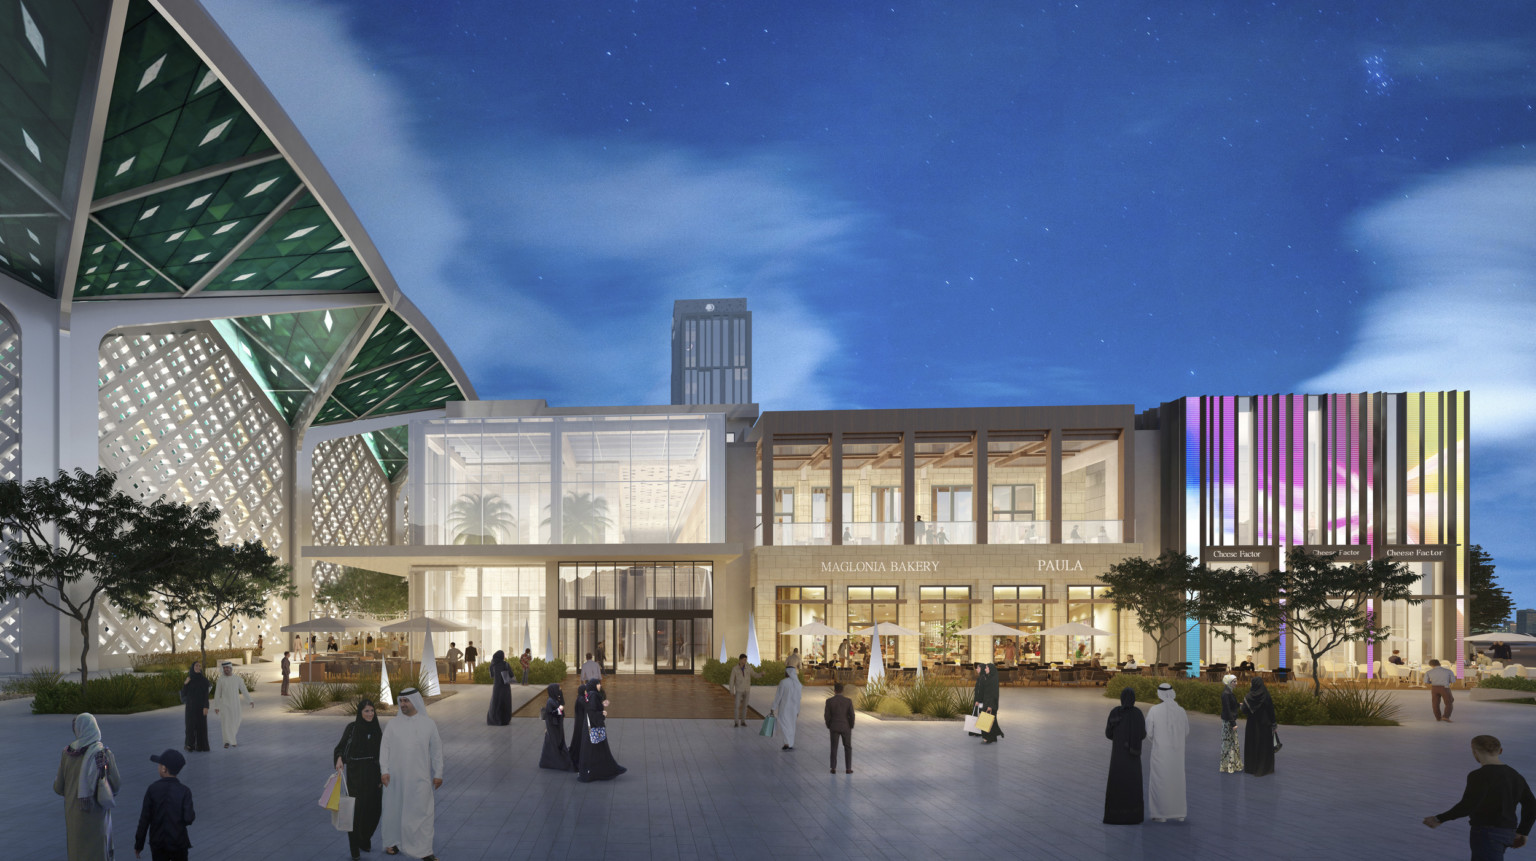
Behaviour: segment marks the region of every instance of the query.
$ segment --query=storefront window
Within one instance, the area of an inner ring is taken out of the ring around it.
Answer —
[[[1066,637],[1067,652],[1065,659],[1071,661],[1085,660],[1098,653],[1105,663],[1117,663],[1124,659],[1115,654],[1115,645],[1118,641],[1118,617],[1114,610],[1112,599],[1107,598],[1109,590],[1107,586],[1068,586],[1068,620],[1085,624],[1097,629],[1105,631],[1107,635]],[[1139,662],[1149,663],[1148,656],[1140,656]]]
[[[971,661],[970,638],[956,633],[971,626],[970,586],[924,586],[919,589],[919,618],[924,660],[951,663]]]
[[[1040,630],[1044,628],[1044,586],[998,586],[993,588],[993,621],[1028,632],[1033,635],[1024,637],[992,637],[992,661],[1001,664],[1011,665],[1021,662],[1038,662],[1042,659]]]
[[[814,623],[829,624],[828,589],[823,586],[809,587],[803,586],[777,587],[776,593],[777,633],[775,658],[782,661],[798,648],[803,659],[809,661],[826,661],[830,649],[835,650],[837,644],[828,642],[829,638],[825,636],[790,636],[783,633],[801,626]]]
[[[895,586],[848,587],[848,612],[846,629],[853,632],[871,627],[875,624],[899,624],[899,589]],[[867,666],[872,643],[870,636],[850,636],[850,662]],[[899,646],[898,637],[891,635],[881,635],[882,657],[889,662],[893,659]]]

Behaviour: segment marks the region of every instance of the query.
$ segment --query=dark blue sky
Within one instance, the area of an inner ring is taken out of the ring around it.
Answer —
[[[1123,402],[1145,407],[1184,395],[1457,388],[1473,390],[1474,537],[1492,552],[1523,606],[1536,606],[1536,542],[1525,525],[1536,508],[1536,351],[1529,333],[1536,307],[1536,6],[1526,2],[1329,4],[1115,3],[745,4],[206,0],[341,182],[407,293],[433,318],[486,397],[541,397],[562,405],[664,402],[671,300],[745,294],[756,316],[756,395],[766,409]]]

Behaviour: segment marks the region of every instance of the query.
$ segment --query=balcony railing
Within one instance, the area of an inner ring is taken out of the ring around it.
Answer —
[[[994,520],[988,522],[988,544],[1041,544],[1050,542],[1050,521],[998,521]]]
[[[1122,543],[1122,520],[1092,520],[1090,521],[1062,521],[1063,543]]]
[[[882,523],[845,523],[843,539],[843,545],[899,545],[903,543],[903,524],[894,522]]]
[[[974,544],[976,540],[976,525],[974,521],[948,521],[928,522],[923,523],[924,532],[917,536],[918,543],[938,545],[947,544]]]
[[[800,546],[831,545],[832,524],[824,522],[816,523],[777,523],[773,525],[775,546]]]

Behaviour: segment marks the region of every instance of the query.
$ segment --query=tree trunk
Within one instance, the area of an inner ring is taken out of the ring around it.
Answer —
[[[88,657],[90,639],[89,632],[89,615],[79,618],[80,629],[82,637],[82,648],[80,668],[81,678],[81,699],[82,711],[86,710],[87,701]]]

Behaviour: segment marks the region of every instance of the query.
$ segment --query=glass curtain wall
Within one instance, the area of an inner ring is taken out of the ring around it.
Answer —
[[[852,586],[847,588],[847,630],[851,632],[871,627],[875,624],[899,624],[899,586]],[[868,657],[872,648],[872,636],[851,636],[850,641],[850,661],[868,667]],[[881,641],[882,656],[889,660],[899,653],[895,650],[899,647],[898,637],[882,634]]]
[[[524,544],[711,543],[723,538],[723,505],[714,501],[711,482],[723,465],[723,415],[700,415],[557,416],[437,420],[413,423],[413,435],[419,435],[422,469],[412,471],[413,529],[425,544]]]
[[[1028,632],[1031,636],[993,637],[992,661],[1000,664],[1011,665],[1021,662],[1038,662],[1042,659],[1040,631],[1044,629],[1044,586],[995,586],[993,590],[993,621]]]
[[[923,525],[914,529],[914,541],[920,544],[975,544],[975,515],[973,499],[976,460],[973,439],[970,434],[945,434],[923,433],[914,442],[915,495],[914,500],[914,515],[923,521]]]
[[[451,640],[462,650],[472,640],[486,661],[498,649],[518,655],[527,645],[541,658],[545,652],[545,571],[543,566],[430,569],[414,575],[421,578],[423,606],[427,614],[464,624],[463,628],[434,634],[434,650],[439,657],[445,653]]]
[[[589,653],[609,670],[620,673],[689,672],[700,668],[709,656],[712,632],[712,568],[707,562],[585,563],[561,563],[559,570],[560,655],[574,667]]]
[[[835,651],[835,643],[829,644],[827,636],[785,636],[783,632],[811,623],[829,624],[829,591],[825,586],[809,587],[797,587],[778,587],[776,591],[776,660],[784,660],[798,647],[804,660],[826,661],[830,649]]]
[[[903,439],[900,433],[872,435],[844,435],[842,451],[845,496],[843,541],[845,545],[898,545],[903,543],[902,494]]]
[[[989,435],[987,447],[988,467],[987,501],[989,506],[988,542],[992,544],[1048,543],[1050,539],[1049,513],[1046,505],[1049,458],[1049,441],[1043,432],[1000,433],[994,432]]]
[[[774,514],[774,544],[785,545],[831,545],[831,513],[827,498],[831,484],[832,453],[829,440],[826,436],[785,438],[775,437],[773,443],[773,474],[775,501]]]
[[[1105,663],[1119,663],[1122,659],[1115,654],[1115,645],[1118,641],[1118,617],[1108,596],[1108,586],[1068,586],[1068,621],[1081,623],[1109,632],[1107,636],[1071,636],[1065,638],[1067,650],[1064,659],[1070,661],[1086,660],[1094,654],[1100,654]],[[1141,656],[1139,663],[1153,663],[1155,656]]]
[[[1064,543],[1119,543],[1122,539],[1122,521],[1120,493],[1121,481],[1118,432],[1065,431],[1062,443],[1062,539]]]
[[[922,646],[922,656],[925,661],[945,663],[963,663],[971,660],[970,638],[954,633],[972,626],[971,591],[970,586],[921,586],[919,590],[919,617]]]

